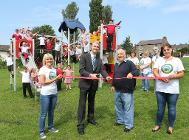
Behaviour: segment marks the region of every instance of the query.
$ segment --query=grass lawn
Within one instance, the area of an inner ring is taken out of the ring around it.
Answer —
[[[110,85],[104,84],[103,88],[99,89],[96,96],[95,108],[95,118],[99,124],[96,126],[87,125],[86,123],[85,135],[81,136],[78,135],[76,127],[77,121],[76,117],[79,94],[78,84],[78,80],[74,80],[73,86],[72,90],[68,91],[65,90],[65,86],[63,86],[63,90],[59,93],[58,97],[58,101],[55,113],[55,127],[60,130],[59,133],[53,134],[47,133],[47,140],[73,140],[77,139],[92,140],[149,140],[157,139],[166,140],[168,139],[173,140],[185,140],[189,139],[189,90],[188,86],[189,76],[189,58],[185,58],[183,61],[186,70],[185,75],[180,81],[180,91],[181,93],[177,105],[177,118],[175,124],[175,130],[173,135],[166,134],[167,120],[167,108],[164,119],[162,127],[160,131],[156,133],[152,133],[151,130],[154,125],[156,112],[156,99],[153,92],[153,81],[151,81],[151,88],[149,93],[147,94],[140,90],[141,81],[139,79],[137,82],[137,86],[136,90],[134,94],[135,102],[135,115],[134,128],[131,132],[127,134],[123,132],[123,126],[114,126],[115,117],[114,106],[114,94],[110,92]],[[16,93],[10,90],[9,81],[9,77],[8,73],[6,69],[1,69],[0,72],[0,138],[8,140],[35,140],[39,139],[38,130],[39,102],[29,98],[24,99],[22,93],[21,81],[21,77],[18,73],[17,78],[17,91]],[[79,69],[77,64],[75,70]],[[76,71],[75,75],[78,75],[78,72]]]

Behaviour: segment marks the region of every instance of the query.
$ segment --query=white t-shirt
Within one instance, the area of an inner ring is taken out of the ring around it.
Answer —
[[[88,44],[83,46],[84,48],[84,52],[89,52],[90,50],[90,44],[88,42]]]
[[[128,60],[132,61],[135,65],[139,65],[139,59],[137,57],[131,58],[133,57],[129,57]]]
[[[175,74],[180,71],[183,71],[184,69],[184,67],[181,60],[178,58],[173,57],[173,59],[172,59],[168,61],[167,62],[164,58],[158,59],[155,63],[154,68],[158,69],[159,71],[160,76],[162,77],[166,77],[170,75]],[[179,94],[179,79],[173,79],[171,80],[167,83],[164,82],[159,80],[156,80],[156,91],[167,93],[174,94]]]
[[[13,65],[13,62],[11,57],[7,57],[6,59],[6,63],[8,67],[9,66]]]
[[[140,65],[142,66],[143,65],[149,64],[151,63],[151,59],[148,57],[144,58],[143,57],[140,61]],[[150,65],[148,67],[144,68],[141,72],[144,74],[151,74],[151,70],[152,71],[150,67]]]
[[[20,49],[21,49],[21,53],[28,53],[28,51],[29,47],[27,46],[21,46]]]
[[[20,72],[22,75],[22,83],[30,83],[30,76],[29,72],[21,71]]]
[[[102,62],[104,64],[108,64],[108,60],[106,55],[103,55]]]
[[[45,37],[42,37],[42,36],[38,38],[40,41],[40,45],[45,45]]]
[[[162,57],[160,56],[156,55],[152,57],[152,62],[153,66],[152,64],[152,69],[153,69],[155,62],[160,58]]]
[[[57,94],[57,86],[55,80],[53,83],[46,85],[42,85],[40,94],[43,95],[48,95]],[[41,67],[39,71],[39,75],[44,75],[46,79],[47,80],[54,79],[56,76],[56,69],[52,68],[50,69],[45,66],[44,66],[42,67]]]
[[[82,49],[77,47],[76,48],[76,53],[74,54],[78,55],[81,55],[82,53]]]
[[[55,49],[56,51],[60,51],[61,47],[61,43],[56,43],[55,45]]]

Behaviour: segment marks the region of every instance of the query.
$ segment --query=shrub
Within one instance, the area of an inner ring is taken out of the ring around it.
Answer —
[[[5,69],[6,67],[6,62],[1,59],[0,60],[0,69]]]

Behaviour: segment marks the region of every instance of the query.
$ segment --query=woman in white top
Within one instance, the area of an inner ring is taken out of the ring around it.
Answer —
[[[55,133],[59,131],[58,130],[54,128],[54,123],[53,125],[54,119],[54,110],[56,105],[57,99],[57,89],[56,80],[61,79],[62,77],[62,75],[60,75],[56,76],[56,70],[53,66],[53,61],[54,63],[53,56],[50,54],[45,54],[43,58],[43,67],[40,68],[39,73],[39,83],[42,85],[40,93],[40,104],[41,108],[40,112],[39,125],[40,138],[44,139],[45,137],[46,139],[45,130],[45,120],[48,112],[48,130]]]
[[[140,66],[139,67],[141,71],[141,75],[145,77],[151,75],[152,71],[151,70],[151,60],[149,56],[149,52],[148,51],[144,51],[143,56],[143,57],[140,61]],[[147,79],[142,79],[142,89],[147,92],[148,92],[150,85],[149,84],[149,80]]]
[[[128,60],[132,61],[134,63],[137,68],[139,68],[139,60],[136,56],[136,54],[133,50],[133,53],[132,51],[129,58],[128,56]]]
[[[167,132],[168,134],[172,134],[173,132],[173,128],[176,117],[176,106],[177,100],[179,96],[179,79],[184,76],[184,68],[182,63],[180,59],[172,56],[173,49],[172,48],[170,44],[167,43],[162,46],[163,56],[164,54],[164,56],[156,61],[154,65],[154,69],[153,70],[154,76],[159,77],[165,77],[160,80],[156,80],[156,89],[157,107],[158,105],[156,120],[156,124],[154,128],[151,130],[154,132],[158,131],[160,129],[164,114],[166,103],[168,107],[168,127]]]

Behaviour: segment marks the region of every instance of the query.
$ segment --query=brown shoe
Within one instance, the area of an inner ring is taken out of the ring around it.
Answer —
[[[155,126],[152,130],[152,132],[156,132],[160,130],[160,126]]]

